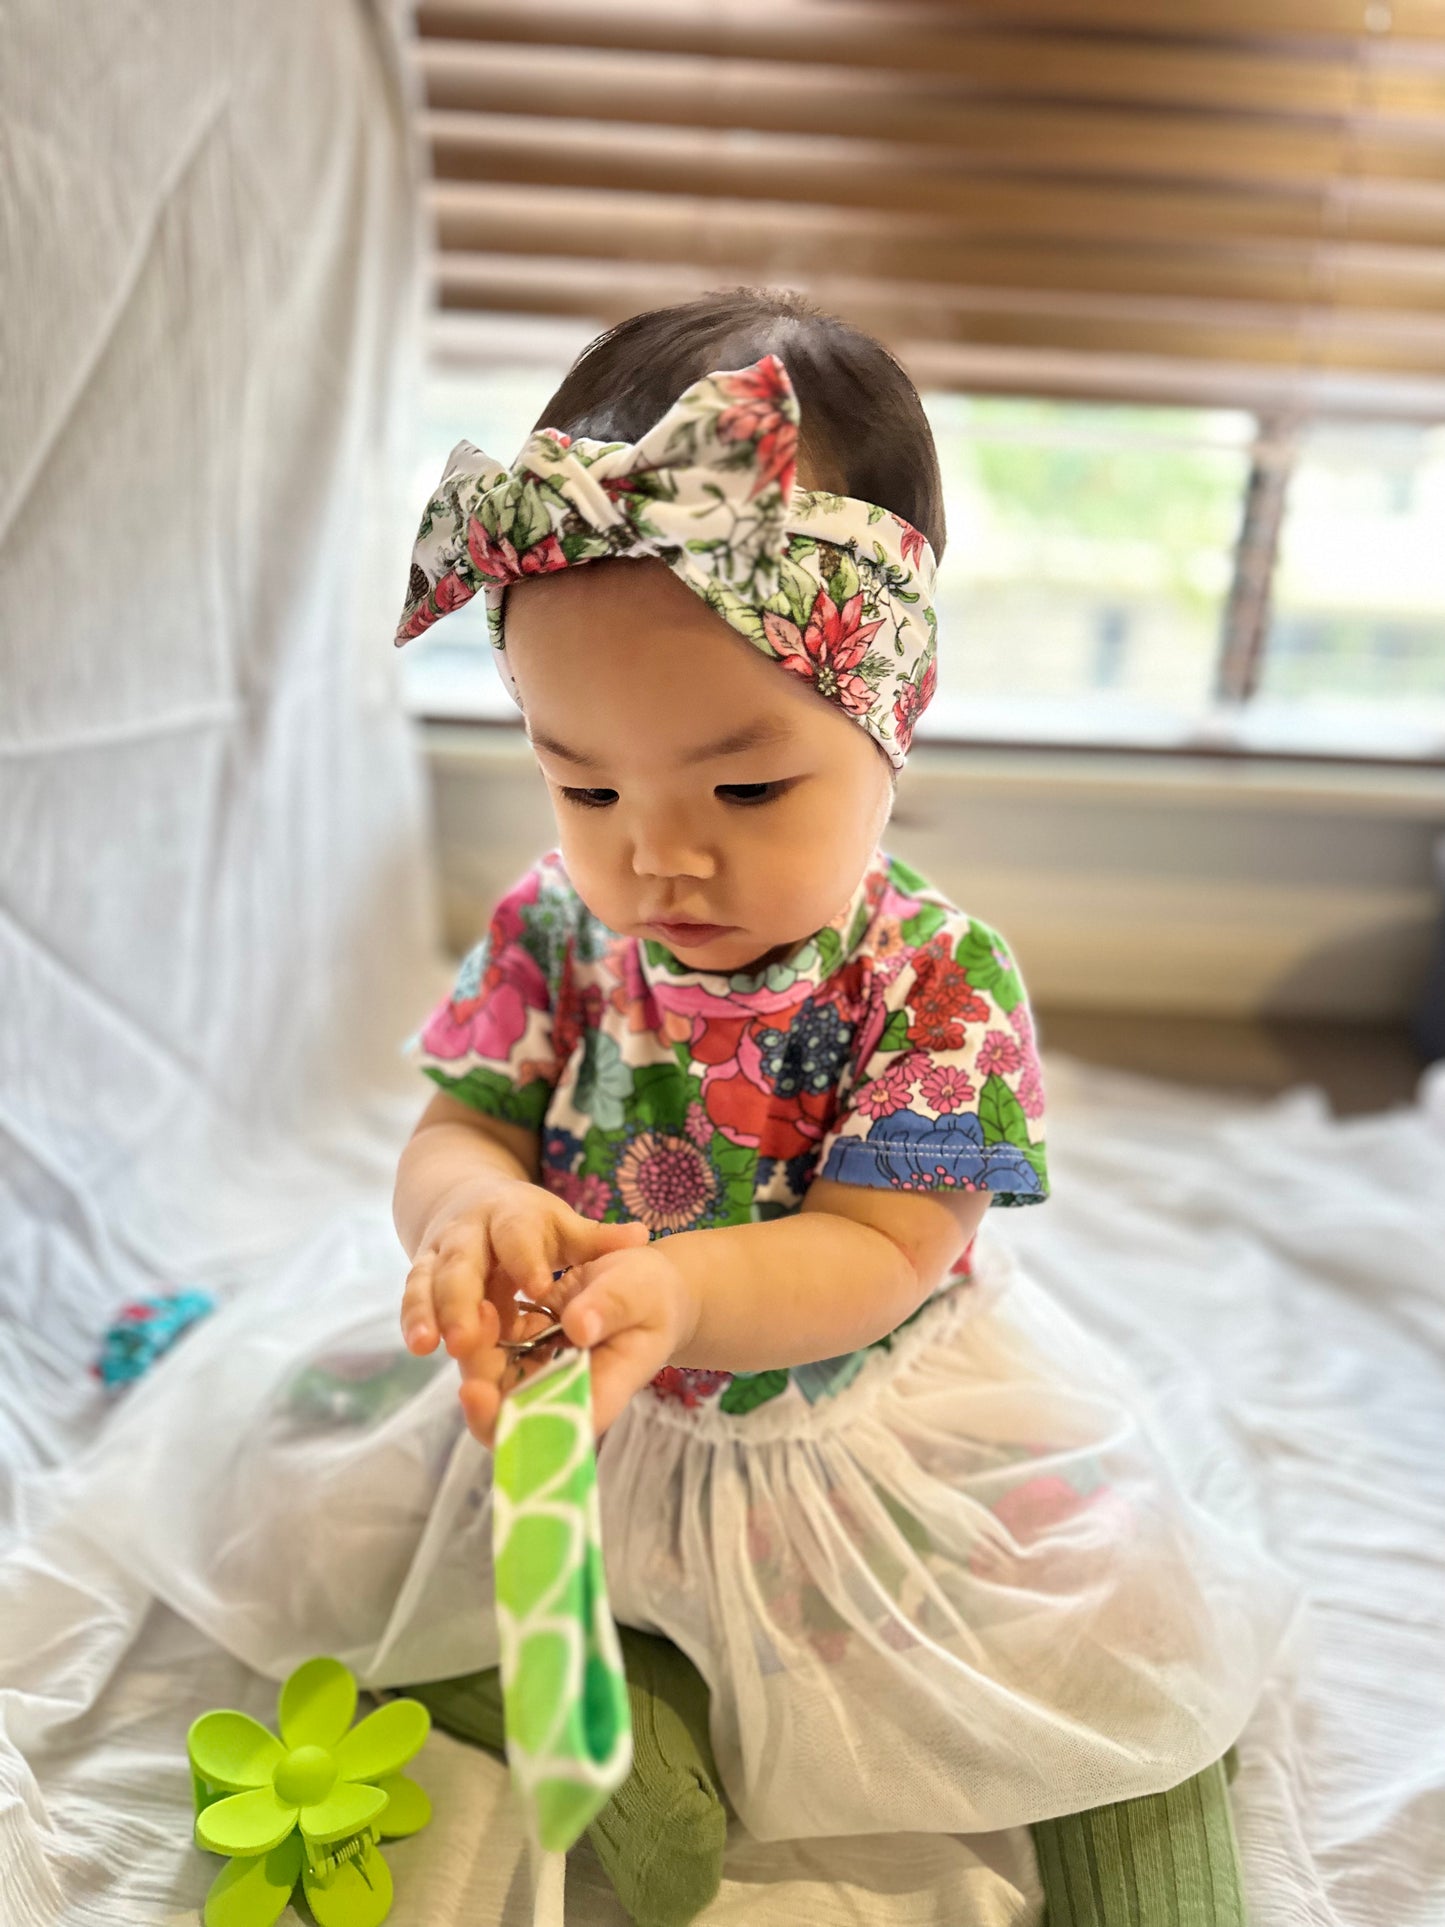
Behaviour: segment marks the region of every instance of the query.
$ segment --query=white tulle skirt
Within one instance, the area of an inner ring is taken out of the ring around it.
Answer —
[[[897,1831],[986,1832],[1165,1789],[1215,1761],[1240,1734],[1299,1600],[1295,1582],[1241,1532],[1199,1508],[1177,1483],[1134,1375],[1017,1269],[987,1231],[978,1241],[976,1279],[937,1301],[837,1397],[764,1406],[741,1418],[638,1396],[602,1443],[599,1473],[606,1569],[615,1617],[674,1640],[708,1680],[718,1767],[736,1813],[760,1840]],[[400,1268],[373,1230],[340,1256],[331,1238],[266,1287],[250,1289],[186,1339],[131,1399],[73,1478],[78,1520],[168,1603],[255,1667],[278,1677],[312,1653],[332,1652],[377,1687],[445,1677],[494,1664],[489,1455],[462,1427],[450,1361],[409,1359],[395,1336]]]

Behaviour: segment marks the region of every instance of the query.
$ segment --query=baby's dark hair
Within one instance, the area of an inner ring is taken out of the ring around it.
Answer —
[[[691,383],[714,370],[743,368],[771,352],[783,361],[799,401],[801,417],[800,464],[812,485],[875,503],[918,527],[941,560],[947,535],[939,465],[931,431],[914,385],[897,360],[878,341],[790,290],[741,286],[711,291],[688,301],[634,315],[601,334],[584,349],[534,425],[599,440],[633,443],[653,426]]]

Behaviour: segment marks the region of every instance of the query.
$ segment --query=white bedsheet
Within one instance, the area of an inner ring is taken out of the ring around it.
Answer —
[[[1156,1390],[1161,1429],[1186,1480],[1205,1502],[1253,1524],[1310,1585],[1307,1627],[1243,1736],[1234,1799],[1257,1927],[1437,1927],[1445,1911],[1445,1319],[1445,1075],[1426,1078],[1415,1108],[1341,1124],[1312,1091],[1254,1106],[1092,1070],[1049,1059],[1055,1196],[1044,1210],[1009,1216],[1005,1230],[1035,1274],[1125,1351]],[[192,1919],[215,1863],[190,1848],[183,1731],[192,1716],[217,1703],[268,1714],[274,1688],[205,1643],[65,1529],[63,1478],[32,1473],[18,1483],[17,1526],[30,1535],[0,1573],[0,1881],[5,1921],[139,1927]],[[704,1922],[1024,1927],[1038,1917],[1036,1877],[1026,1836],[968,1842],[898,1838],[763,1848],[734,1832],[724,1889]],[[398,1878],[397,1927],[526,1922],[530,1902],[515,1813],[499,1764],[435,1735],[417,1765],[438,1806],[431,1829],[389,1850]],[[216,1224],[192,1223],[188,1276],[215,1266],[236,1290],[305,1238],[383,1240],[386,1139],[405,1124],[401,1106],[342,1162],[318,1153],[273,1193],[269,1240],[219,1245],[226,1224],[254,1223],[255,1190],[274,1182],[264,1163],[245,1173],[228,1157]],[[80,1386],[70,1313],[59,1300],[33,1304],[30,1338],[0,1358],[0,1409],[31,1465],[69,1452],[98,1420],[98,1400]],[[568,1919],[604,1927],[622,1919],[586,1847],[573,1854]],[[164,1211],[166,1178],[139,1205],[141,1217]]]

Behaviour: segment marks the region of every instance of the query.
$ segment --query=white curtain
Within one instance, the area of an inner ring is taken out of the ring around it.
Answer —
[[[56,1499],[45,1471],[98,1429],[104,1401],[85,1371],[101,1330],[129,1294],[197,1282],[223,1293],[264,1272],[272,1253],[333,1215],[383,1263],[401,1264],[385,1220],[388,1162],[419,1096],[401,1093],[400,1045],[432,994],[430,896],[419,773],[397,697],[390,630],[403,596],[416,505],[408,495],[423,301],[415,142],[398,18],[363,0],[21,0],[6,9],[0,77],[0,1131],[0,1534],[17,1550],[1,1584],[35,1627],[36,1651],[0,1650],[0,1835],[0,1920],[70,1922],[108,1890],[91,1803],[54,1801],[26,1763],[100,1692],[140,1627],[148,1602],[118,1578],[29,1551]]]
[[[405,503],[421,296],[412,139],[392,23],[360,0],[167,0],[147,5],[27,0],[8,10],[0,75],[0,267],[5,287],[0,414],[0,1253],[34,1275],[38,1237],[58,1264],[112,1265],[95,1198],[123,1214],[128,1179],[168,1141],[176,1155],[204,1125],[293,1128],[369,1089],[414,1019],[429,922],[418,781],[395,696],[389,621],[402,597],[414,504]]]

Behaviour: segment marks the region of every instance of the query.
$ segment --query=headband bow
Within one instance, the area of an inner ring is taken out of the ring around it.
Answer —
[[[502,606],[509,584],[610,556],[651,556],[660,559],[736,631],[867,729],[901,768],[917,721],[935,689],[936,618],[930,600],[937,562],[922,533],[890,511],[858,499],[794,487],[800,408],[784,365],[771,353],[744,370],[711,372],[693,384],[635,444],[599,442],[546,428],[533,432],[509,470],[465,440],[457,444],[422,518],[396,643],[402,644],[483,591],[490,634],[507,687],[518,697],[505,652]]]

